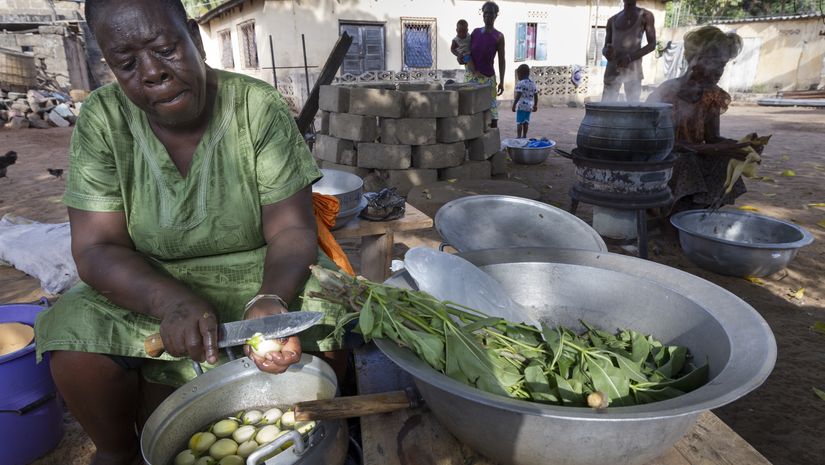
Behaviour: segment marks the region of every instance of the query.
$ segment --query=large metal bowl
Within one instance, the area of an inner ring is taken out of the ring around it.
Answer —
[[[518,197],[502,195],[475,195],[461,198],[448,202],[437,211],[434,221],[435,227],[446,243],[461,252],[476,250],[521,247],[547,247],[579,249],[607,252],[607,247],[604,241],[594,229],[577,217],[563,210],[541,202]]]
[[[744,277],[748,276],[763,277],[784,269],[795,257],[799,249],[813,242],[813,236],[799,225],[769,217],[748,212],[720,211],[710,213],[706,210],[692,210],[678,213],[671,217],[671,222],[679,231],[679,238],[682,250],[691,261],[701,267],[720,274]]]
[[[730,403],[759,386],[771,372],[776,358],[776,341],[766,322],[753,308],[726,290],[693,275],[646,260],[616,254],[579,250],[525,248],[476,251],[460,255],[497,279],[514,300],[526,307],[533,316],[550,325],[563,325],[581,329],[579,318],[608,330],[625,327],[654,335],[664,343],[686,345],[698,362],[709,361],[710,381],[699,389],[670,400],[630,407],[608,408],[604,413],[585,408],[554,406],[511,399],[477,390],[435,371],[409,351],[383,339],[376,342],[381,351],[413,377],[420,392],[439,421],[464,444],[504,465],[545,465],[549,463],[570,465],[645,464],[662,455],[691,429],[701,412]],[[403,287],[413,287],[413,282],[404,271],[390,278],[387,283]]]
[[[292,365],[284,374],[274,375],[260,371],[249,358],[244,357],[217,367],[194,379],[178,389],[153,412],[143,429],[140,444],[143,458],[149,465],[170,465],[177,453],[184,449],[190,437],[205,426],[219,418],[235,414],[240,411],[277,405],[292,405],[301,401],[332,398],[337,394],[337,382],[333,370],[321,360],[308,354],[303,354],[299,363]],[[278,463],[300,465],[339,465],[344,462],[348,443],[348,432],[343,420],[320,422],[310,436],[306,449],[301,453],[293,446],[278,455]]]
[[[548,157],[555,145],[555,141],[550,141],[551,145],[547,147],[534,148],[526,147],[507,147],[508,154],[513,162],[517,164],[530,165],[543,163]]]

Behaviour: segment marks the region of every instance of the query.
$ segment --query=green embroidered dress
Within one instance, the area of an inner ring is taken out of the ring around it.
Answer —
[[[130,101],[116,83],[93,92],[85,103],[72,137],[67,187],[63,200],[70,208],[103,212],[124,211],[128,230],[138,252],[159,270],[174,277],[212,302],[221,322],[242,319],[243,305],[256,294],[261,284],[266,246],[262,233],[261,206],[284,200],[318,179],[321,175],[280,94],[267,84],[246,76],[217,70],[218,90],[213,117],[195,152],[188,175],[182,178],[164,147],[151,131],[146,115]],[[62,296],[54,307],[40,314],[35,325],[37,354],[55,350],[83,351],[144,358],[143,339],[159,329],[159,320],[120,308],[82,282]],[[335,319],[344,310],[313,299],[296,299],[293,310],[314,310],[328,313],[322,323],[301,334],[302,348],[308,351],[336,350],[330,341],[321,341],[331,332]],[[161,361],[147,363],[142,369],[149,381],[178,385],[195,375],[190,362],[164,355]],[[319,251],[319,264],[335,266]],[[302,294],[319,286],[310,278]]]

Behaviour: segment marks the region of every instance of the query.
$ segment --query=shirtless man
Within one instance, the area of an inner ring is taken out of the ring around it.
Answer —
[[[604,76],[604,88],[602,101],[617,101],[620,88],[623,83],[626,102],[638,102],[640,98],[643,75],[641,58],[655,49],[656,37],[653,14],[647,10],[636,6],[636,0],[624,0],[624,6],[623,10],[609,19],[606,26],[605,45],[602,52],[608,61]],[[648,43],[641,48],[641,41],[644,32]]]

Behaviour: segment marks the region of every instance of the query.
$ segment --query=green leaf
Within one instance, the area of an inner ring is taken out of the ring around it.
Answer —
[[[542,324],[542,332],[544,336],[548,350],[551,352],[553,358],[548,365],[548,369],[553,370],[563,353],[563,334],[559,328],[551,329]],[[565,378],[566,376],[566,370],[558,369]]]
[[[359,317],[359,327],[366,341],[371,340],[374,336],[372,332],[374,328],[375,317],[372,305],[372,292],[370,291],[365,302],[362,306]]]
[[[640,364],[626,357],[614,353],[614,357],[618,363],[620,369],[626,378],[641,383],[648,382],[648,378],[643,374],[640,368]]]
[[[634,362],[641,363],[649,357],[652,347],[646,336],[636,332],[630,331],[632,347],[631,358]]]
[[[413,341],[413,345],[415,353],[433,368],[441,372],[445,371],[445,346],[444,342],[440,336],[435,335],[420,331],[416,331],[410,331],[417,337]]]
[[[628,379],[621,370],[615,367],[609,362],[598,359],[588,359],[586,363],[586,368],[593,382],[595,390],[605,393],[608,397],[611,404],[617,404],[621,406],[632,405],[632,402],[628,397],[630,390]]]
[[[666,388],[672,388],[677,389],[683,392],[688,392],[698,388],[707,383],[709,375],[709,364],[704,365],[677,379],[661,381],[653,381],[646,383],[641,383],[634,386],[638,389],[647,390],[654,390]]]
[[[820,399],[825,400],[825,391],[823,391],[815,387],[812,387],[813,391]]]
[[[815,321],[811,328],[816,332],[823,334],[825,334],[825,322],[821,321]]]
[[[504,320],[500,318],[489,317],[480,319],[470,324],[468,324],[462,327],[463,330],[468,333],[472,333],[480,329],[488,327],[493,327]]]
[[[560,396],[564,405],[577,406],[582,406],[586,404],[581,392],[581,385],[575,382],[571,384],[569,381],[557,375],[554,375]]]
[[[676,389],[670,387],[666,387],[661,389],[653,389],[633,390],[636,397],[637,403],[642,404],[650,403],[674,398],[684,394],[684,393]]]
[[[550,402],[558,405],[561,401],[555,388],[551,386],[542,368],[539,364],[530,364],[525,370],[524,376],[525,384],[530,393],[533,400],[543,402]]]
[[[681,371],[684,366],[687,354],[687,350],[685,347],[677,346],[668,346],[663,352],[667,352],[667,361],[663,364],[659,364],[658,371],[667,378],[673,378]]]

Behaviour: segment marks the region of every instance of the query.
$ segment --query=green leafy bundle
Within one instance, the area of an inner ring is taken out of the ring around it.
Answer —
[[[562,327],[537,329],[531,326],[509,322],[451,302],[442,302],[426,293],[387,286],[313,266],[312,273],[320,280],[322,291],[313,293],[310,297],[346,305],[354,311],[342,316],[330,337],[341,340],[348,324],[357,319],[357,329],[367,341],[377,338],[385,338],[409,349],[434,369],[456,380],[484,391],[514,398],[558,405],[588,406],[588,394],[599,393],[612,406],[628,406],[672,398],[697,388],[708,381],[708,364],[693,368],[687,348],[677,346],[665,346],[650,336],[626,329],[612,334],[583,323],[586,330],[582,335]]]

